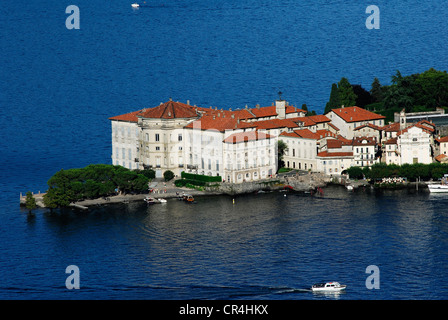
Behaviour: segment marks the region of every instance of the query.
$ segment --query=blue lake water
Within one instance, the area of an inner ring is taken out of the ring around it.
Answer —
[[[376,1],[380,11],[380,30],[368,30],[365,25],[367,3],[321,0],[310,2],[261,0],[223,1],[150,1],[148,7],[132,10],[130,1],[85,1],[67,2],[44,0],[28,2],[26,6],[8,1],[0,7],[0,161],[1,167],[0,192],[0,298],[176,299],[197,298],[315,299],[321,298],[300,290],[315,281],[337,279],[350,285],[350,290],[340,299],[447,299],[447,287],[438,283],[447,276],[447,203],[445,198],[429,198],[429,194],[405,195],[395,193],[375,195],[337,193],[324,200],[294,196],[287,201],[278,194],[248,197],[233,207],[226,197],[204,198],[193,209],[176,202],[150,209],[138,204],[97,209],[87,214],[68,213],[54,216],[38,209],[33,220],[17,207],[19,192],[46,190],[46,181],[56,170],[111,162],[110,123],[108,117],[156,105],[170,98],[203,106],[242,108],[246,105],[271,105],[280,89],[285,99],[297,106],[304,104],[321,114],[329,96],[331,85],[343,76],[369,90],[374,77],[387,84],[397,68],[405,75],[433,68],[448,70],[448,1]],[[65,266],[77,264],[82,272],[81,289],[75,293],[65,289]],[[365,289],[365,269],[370,264],[379,265],[381,272],[381,290]],[[80,30],[67,30],[65,7],[75,3],[80,9]]]

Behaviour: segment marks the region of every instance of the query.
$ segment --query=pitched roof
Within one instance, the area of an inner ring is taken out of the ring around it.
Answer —
[[[399,136],[406,132],[410,129],[415,127],[420,129],[429,134],[430,134],[435,131],[434,130],[434,129],[428,127],[418,123],[416,123],[404,129],[399,131],[397,134],[397,136]]]
[[[302,129],[300,130],[295,130],[292,132],[284,132],[279,136],[284,136],[296,138],[301,138],[317,140],[321,137],[317,134],[313,132],[308,129]]]
[[[189,123],[189,124],[184,127],[186,128],[204,130],[216,130],[221,132],[238,128],[244,128],[255,127],[255,123],[240,122],[240,120],[234,117],[230,116],[225,116],[225,117],[213,115],[203,115],[202,117],[196,120]]]
[[[448,142],[448,136],[444,136],[446,137],[442,137],[435,140],[438,141],[440,143],[444,143]]]
[[[317,130],[316,133],[319,137],[319,139],[325,138],[326,137],[330,137],[337,138],[337,134],[334,133],[328,130],[322,129],[321,130]]]
[[[345,157],[353,157],[353,152],[334,152],[322,151],[317,154],[317,157],[338,157],[336,158]]]
[[[391,144],[397,144],[397,140],[399,139],[395,138],[391,138],[389,139],[383,143],[388,145]]]
[[[137,115],[138,116],[144,118],[171,119],[180,118],[195,118],[199,116],[198,112],[193,106],[186,104],[170,100],[170,101],[163,103],[158,106],[153,108],[149,108],[141,110]]]
[[[259,132],[258,130],[251,130],[253,131],[248,131],[236,133],[230,135],[222,141],[228,143],[234,143],[232,144],[244,142],[261,140],[266,139],[270,139],[272,136],[263,132]]]
[[[448,156],[444,154],[439,154],[441,155],[436,156],[434,159],[439,162],[447,162],[448,160]]]
[[[109,118],[109,120],[123,121],[128,122],[137,122],[138,120],[137,114],[140,113],[140,110],[129,113],[112,117]]]
[[[370,123],[366,124],[359,126],[353,129],[355,130],[359,130],[366,127],[376,130],[381,131],[382,129],[382,127],[377,126]]]
[[[380,115],[356,106],[352,106],[354,107],[345,107],[331,110],[332,112],[340,117],[346,122],[352,122],[367,121],[374,120],[385,119],[385,116]]]
[[[311,115],[313,116],[309,116],[306,118],[310,119],[316,123],[324,123],[332,121],[327,117],[324,115]]]
[[[353,140],[352,145],[356,146],[360,146],[367,145],[367,146],[372,145],[376,145],[376,139],[375,139],[372,137],[355,137]]]
[[[300,126],[296,123],[296,119],[299,119],[297,118],[288,118],[286,119],[273,119],[256,121],[251,123],[252,125],[257,127],[259,129],[264,129],[268,130],[268,129],[289,128],[297,128]]]
[[[396,122],[389,124],[382,127],[381,129],[386,132],[396,132],[400,131],[400,123]]]

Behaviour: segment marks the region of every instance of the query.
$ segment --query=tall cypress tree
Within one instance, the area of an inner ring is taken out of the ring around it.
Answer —
[[[324,113],[326,113],[325,114],[329,112],[333,109],[341,107],[340,106],[340,102],[338,86],[336,83],[333,83],[331,89],[330,97],[329,100],[326,105]]]
[[[354,92],[353,88],[346,77],[342,77],[338,84],[338,89],[340,104],[345,106],[348,107],[354,106],[356,103],[357,96]]]
[[[370,93],[374,100],[374,102],[378,102],[382,101],[384,97],[383,92],[382,86],[381,85],[379,79],[375,77],[373,83],[372,82]]]

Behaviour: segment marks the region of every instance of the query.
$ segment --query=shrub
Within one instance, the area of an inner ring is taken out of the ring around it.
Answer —
[[[166,182],[167,181],[168,181],[174,178],[175,175],[174,174],[171,170],[166,170],[163,175]]]
[[[194,174],[183,172],[181,174],[181,178],[194,180],[208,182],[220,182],[222,181],[222,177],[218,176],[210,176],[204,175]]]

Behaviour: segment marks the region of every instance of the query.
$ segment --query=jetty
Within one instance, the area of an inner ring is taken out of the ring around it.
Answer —
[[[43,202],[43,198],[46,193],[41,193],[40,191],[37,193],[32,192],[32,195],[34,198],[38,207],[45,208],[45,206]],[[21,191],[20,196],[20,205],[21,205],[25,206],[26,202],[26,195],[24,195]]]

